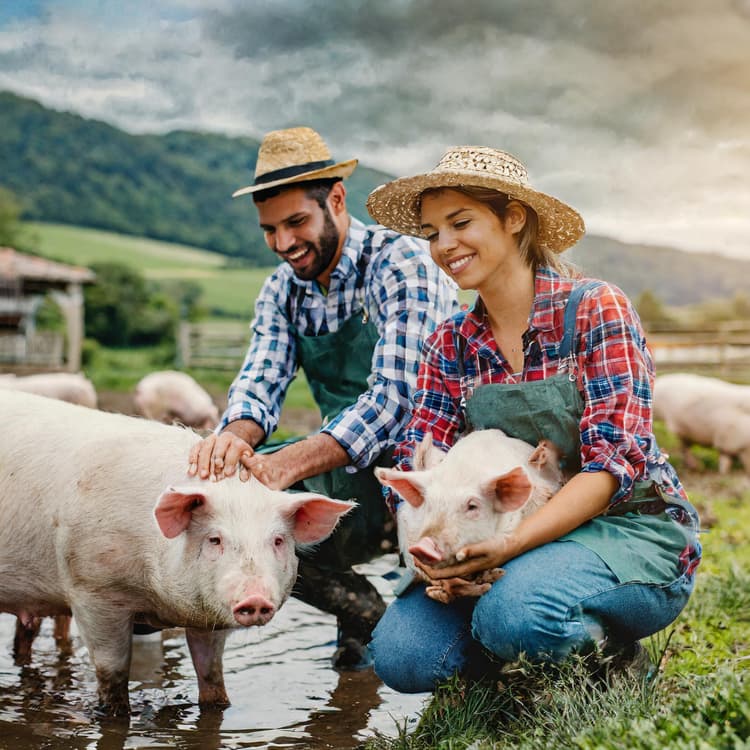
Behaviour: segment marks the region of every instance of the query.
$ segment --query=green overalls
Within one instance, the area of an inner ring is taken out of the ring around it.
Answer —
[[[373,354],[379,335],[376,325],[364,315],[356,314],[350,318],[335,332],[317,336],[296,335],[298,362],[304,371],[324,424],[357,401],[358,397],[369,388],[368,382],[371,372]],[[390,450],[369,467],[354,471],[345,466],[304,480],[297,489],[320,493],[333,498],[359,502],[357,509],[343,518],[332,537],[318,547],[315,557],[318,563],[344,567],[367,561],[384,549],[382,542],[387,538],[395,541],[392,520],[383,499],[382,489],[373,472],[375,465],[392,465]]]
[[[469,429],[501,429],[507,434],[535,445],[542,439],[552,440],[562,453],[561,467],[571,474],[580,470],[580,423],[585,404],[576,384],[574,352],[576,310],[581,297],[592,282],[574,288],[566,306],[564,321],[564,333],[559,352],[560,372],[546,380],[506,384],[485,384],[477,386],[465,399],[466,422]],[[679,574],[679,557],[693,531],[675,522],[668,512],[669,506],[678,506],[694,520],[697,532],[697,514],[692,506],[680,497],[668,495],[658,481],[660,466],[649,466],[649,473],[655,481],[636,482],[632,500],[615,505],[609,512],[590,521],[562,537],[560,541],[576,541],[596,553],[623,583],[635,581],[660,584],[671,583]],[[457,345],[459,373],[463,379],[462,339]]]
[[[337,667],[361,667],[369,664],[364,645],[385,609],[385,604],[377,590],[366,577],[353,571],[350,566],[367,561],[396,546],[395,524],[385,504],[381,486],[372,472],[375,465],[391,465],[391,451],[387,451],[368,468],[353,471],[344,466],[303,480],[289,489],[317,492],[332,498],[356,501],[360,506],[344,517],[332,535],[310,552],[299,551],[299,574],[293,593],[297,598],[337,617],[339,649],[333,657]],[[351,316],[336,332],[315,336],[295,335],[298,363],[304,371],[324,424],[357,401],[358,397],[368,389],[374,349],[379,336],[376,326],[362,313]],[[274,452],[294,440],[264,443],[257,452]]]

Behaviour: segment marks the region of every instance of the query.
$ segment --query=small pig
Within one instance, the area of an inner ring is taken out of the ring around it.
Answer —
[[[738,458],[746,470],[750,472],[750,386],[731,383],[720,379],[687,373],[671,373],[657,377],[654,386],[654,417],[663,420],[668,430],[680,438],[686,464],[695,468],[696,462],[688,448],[693,443],[715,448],[720,453],[719,466],[720,473],[727,473],[730,469],[734,458]]]
[[[80,373],[52,372],[21,376],[10,374],[0,375],[0,388],[11,389],[53,398],[91,408],[97,408],[97,394],[92,382]]]
[[[511,532],[523,518],[541,507],[562,485],[564,480],[559,468],[559,453],[549,441],[541,441],[537,447],[510,437],[498,429],[474,431],[461,439],[445,454],[434,447],[429,432],[414,453],[414,471],[406,472],[395,469],[376,468],[376,476],[382,484],[394,490],[406,501],[400,504],[397,513],[399,545],[408,568],[414,568],[412,556],[434,567],[444,567],[457,563],[456,554],[463,547]],[[491,583],[502,575],[502,570],[484,571],[475,581],[477,594],[485,592]],[[428,586],[427,595],[446,604],[452,597],[440,586]]]
[[[147,418],[169,424],[175,421],[196,429],[213,429],[218,423],[219,413],[209,394],[186,372],[165,370],[150,373],[140,380],[135,389],[134,398],[134,405],[137,413]]]
[[[129,712],[128,680],[133,622],[159,627],[183,626],[197,674],[200,704],[228,704],[222,672],[222,652],[227,629],[266,624],[288,597],[297,573],[295,546],[315,543],[330,535],[341,516],[355,505],[313,494],[271,491],[254,479],[246,483],[236,477],[214,482],[191,479],[185,473],[190,447],[201,437],[189,429],[85,408],[22,393],[0,391],[0,419],[5,437],[0,443],[0,611],[13,613],[24,623],[45,615],[73,614],[96,671],[100,705],[115,716]]]

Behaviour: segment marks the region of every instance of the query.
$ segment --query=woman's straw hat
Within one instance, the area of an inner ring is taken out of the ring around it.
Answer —
[[[494,189],[526,204],[535,210],[539,219],[538,244],[554,252],[561,252],[575,244],[585,232],[583,218],[570,206],[529,186],[526,168],[517,158],[503,151],[491,148],[462,146],[449,149],[432,171],[415,176],[396,179],[375,189],[367,199],[367,208],[371,216],[379,223],[400,233],[424,237],[420,217],[421,194],[427,189],[445,187],[481,187]]]
[[[329,178],[344,178],[349,176],[357,165],[358,159],[335,163],[327,146],[320,135],[309,127],[297,127],[269,132],[264,138],[260,146],[256,163],[254,184],[237,190],[233,193],[232,198],[290,183]]]

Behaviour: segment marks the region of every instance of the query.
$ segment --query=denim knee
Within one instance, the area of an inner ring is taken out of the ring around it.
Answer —
[[[603,629],[597,619],[587,616],[581,617],[575,607],[584,597],[618,586],[619,580],[594,553],[572,542],[554,542],[532,550],[508,562],[505,567],[506,573],[477,603],[472,617],[472,635],[488,650],[502,660],[513,661],[523,652],[530,659],[560,661],[573,651],[584,649],[603,637]]]
[[[406,693],[429,692],[440,682],[463,670],[472,644],[469,625],[473,602],[461,601],[447,606],[429,599],[424,592],[424,586],[418,586],[390,604],[375,629],[369,647],[376,673],[385,684],[395,690]]]
[[[524,602],[515,601],[498,608],[490,600],[478,602],[472,621],[472,635],[481,645],[503,661],[514,661],[523,653],[532,661],[546,660],[560,661],[574,651],[579,650],[592,643],[599,634],[597,626],[577,619],[569,619],[566,612],[556,611],[532,595]]]

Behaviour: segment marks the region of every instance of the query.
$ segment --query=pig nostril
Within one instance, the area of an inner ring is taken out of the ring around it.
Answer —
[[[275,613],[275,606],[264,597],[258,596],[253,596],[237,605],[234,610],[235,618],[242,624],[262,624],[271,619]]]

